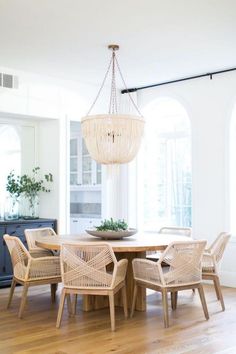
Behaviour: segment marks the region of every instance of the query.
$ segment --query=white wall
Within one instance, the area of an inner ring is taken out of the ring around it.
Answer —
[[[229,217],[230,213],[229,196],[229,135],[230,121],[233,107],[236,101],[236,73],[232,72],[224,75],[213,76],[212,80],[205,78],[164,86],[138,92],[139,105],[141,108],[157,98],[165,96],[177,99],[185,108],[190,118],[192,130],[192,200],[192,210],[193,234],[195,238],[203,238],[211,242],[220,231],[230,231],[230,222]],[[222,265],[222,282],[227,285],[231,285],[236,286],[236,260],[235,253],[236,249],[235,238],[232,237],[224,258]]]
[[[43,120],[38,122],[38,131],[37,129],[38,137],[38,160],[36,164],[38,166],[40,166],[40,171],[42,175],[52,173],[53,177],[53,183],[47,185],[51,192],[47,193],[40,193],[40,217],[51,218],[59,219],[59,201],[60,197],[59,190],[59,173],[58,175],[59,167],[59,120]]]

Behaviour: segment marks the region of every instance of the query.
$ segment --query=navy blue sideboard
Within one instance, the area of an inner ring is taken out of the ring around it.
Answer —
[[[3,235],[6,234],[19,237],[26,247],[26,242],[24,234],[24,230],[28,228],[37,228],[52,227],[56,232],[57,225],[56,220],[52,219],[44,219],[40,218],[38,219],[30,220],[26,220],[22,219],[11,221],[0,220],[0,287],[7,286],[11,284],[12,276],[12,269],[10,256],[7,248],[6,244],[3,239]]]

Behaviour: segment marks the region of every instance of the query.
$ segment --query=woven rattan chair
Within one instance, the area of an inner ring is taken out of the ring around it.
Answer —
[[[219,278],[219,270],[220,262],[222,259],[225,249],[226,246],[230,238],[230,234],[229,234],[225,232],[221,232],[216,239],[209,248],[205,250],[203,257],[202,264],[202,275],[203,279],[212,280],[213,280],[217,298],[221,303],[222,309],[224,312],[225,308],[225,307],[222,293]]]
[[[159,231],[160,234],[174,234],[191,237],[192,232],[191,228],[187,227],[175,227],[170,226],[166,227],[162,227]],[[148,251],[146,259],[154,261],[158,261],[162,252],[151,252],[153,251],[149,252]],[[165,265],[164,262],[163,265]]]
[[[51,284],[51,295],[52,301],[55,301],[55,297],[56,293],[57,285],[61,281],[60,270],[60,257],[51,257],[33,258],[27,250],[19,238],[14,236],[4,235],[4,239],[7,245],[11,258],[13,270],[13,278],[11,286],[7,308],[10,307],[15,287],[17,283],[23,285],[23,290],[21,302],[18,317],[21,318],[24,310],[28,289],[31,286],[46,284]]]
[[[29,251],[32,257],[36,258],[38,257],[53,256],[53,252],[49,250],[43,249],[37,246],[35,242],[37,238],[38,237],[42,237],[47,236],[45,237],[52,236],[57,236],[55,232],[52,228],[39,228],[35,229],[25,229],[25,231],[24,231],[27,244]]]
[[[122,292],[123,302],[125,317],[128,316],[125,280],[128,262],[125,258],[118,262],[110,245],[102,242],[94,242],[92,243],[70,244],[63,244],[61,248],[61,270],[63,286],[57,320],[56,327],[60,327],[64,305],[65,297],[71,294],[94,295],[105,295],[109,296],[111,326],[111,330],[115,331],[115,319],[114,296],[121,288]],[[75,308],[73,312],[75,314]]]
[[[153,289],[162,293],[162,301],[164,312],[164,323],[165,327],[169,327],[168,312],[167,293],[171,291],[172,308],[176,310],[177,292],[183,290],[196,288],[198,289],[202,305],[206,319],[209,318],[204,292],[201,282],[202,277],[201,266],[201,262],[204,249],[206,245],[206,241],[190,241],[186,242],[174,242],[170,244],[161,256],[158,262],[154,262],[144,259],[133,259],[133,268],[135,283],[132,307],[131,316],[133,316],[137,294],[137,286]],[[168,263],[169,267],[162,267],[162,262]]]

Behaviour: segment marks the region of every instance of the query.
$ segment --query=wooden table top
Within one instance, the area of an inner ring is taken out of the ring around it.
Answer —
[[[36,245],[39,247],[52,250],[60,250],[61,244],[64,243],[94,242],[105,242],[109,243],[112,247],[114,252],[140,252],[151,251],[164,250],[171,242],[178,241],[189,241],[192,239],[188,237],[172,234],[165,234],[141,232],[129,237],[118,240],[105,240],[85,234],[52,236],[37,237],[36,241]]]

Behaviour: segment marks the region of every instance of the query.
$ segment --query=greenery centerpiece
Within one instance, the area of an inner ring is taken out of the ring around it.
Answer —
[[[10,195],[11,196],[17,197],[18,200],[21,196],[22,211],[22,215],[24,219],[34,219],[39,217],[39,212],[38,208],[39,204],[39,196],[40,192],[50,192],[50,189],[45,186],[45,183],[53,182],[53,177],[51,173],[46,174],[42,179],[39,175],[40,168],[35,166],[32,171],[32,175],[25,174],[21,176],[15,176],[13,171],[8,175],[7,180],[7,184],[6,188]]]
[[[100,226],[95,226],[95,229],[90,229],[86,230],[87,233],[95,237],[98,237],[107,240],[115,240],[120,239],[124,237],[128,237],[133,235],[137,233],[137,230],[133,228],[129,228],[127,223],[123,220],[119,219],[115,220],[112,218],[109,219],[106,219],[102,221]]]
[[[112,217],[111,219],[106,219],[103,221],[102,221],[100,226],[97,226],[95,227],[97,231],[120,231],[124,230],[123,231],[128,229],[128,224],[123,220],[118,219],[117,221],[114,221]]]

